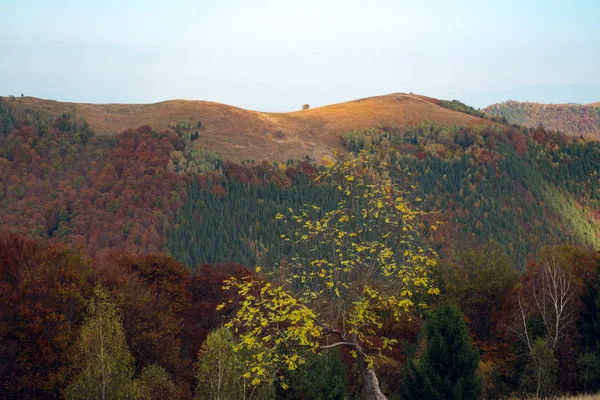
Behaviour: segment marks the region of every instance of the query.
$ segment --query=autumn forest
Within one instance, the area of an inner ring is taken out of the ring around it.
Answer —
[[[0,97],[0,399],[316,399],[499,399],[598,393],[600,382],[600,142],[590,136],[561,131],[562,125],[527,124],[539,116],[512,104],[481,111],[457,101],[440,101],[438,106],[481,123],[451,124],[438,121],[347,130],[327,157],[281,161],[248,159],[236,163],[201,145],[206,121],[172,121],[169,127],[160,129],[145,125],[113,135],[98,134],[77,113],[57,113]],[[586,120],[595,120],[597,108],[585,106]]]

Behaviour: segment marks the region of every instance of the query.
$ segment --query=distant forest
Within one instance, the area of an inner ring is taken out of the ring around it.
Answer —
[[[400,128],[382,126],[344,134],[340,139],[347,153],[325,164],[308,161],[233,163],[191,145],[194,136],[177,129],[157,132],[147,125],[111,137],[96,135],[83,120],[72,114],[54,115],[0,98],[0,338],[0,398],[94,398],[100,387],[109,388],[108,398],[214,398],[216,375],[230,389],[222,398],[287,399],[359,399],[368,389],[364,365],[376,371],[380,388],[390,398],[493,398],[597,391],[600,387],[600,141],[566,135],[568,129],[538,124],[530,128],[517,105],[508,102],[494,117],[522,125],[450,126],[427,123]],[[315,351],[327,345],[322,336],[345,337],[336,329],[315,329],[319,316],[336,314],[326,305],[348,302],[348,309],[359,303],[365,308],[342,321],[369,329],[360,332],[364,354],[341,346],[330,352]],[[352,282],[336,287],[345,275],[352,277],[354,260],[333,261],[339,244],[353,243],[357,255],[382,266],[370,275],[377,283],[358,293]],[[260,322],[255,299],[290,306],[271,336],[271,321]],[[386,225],[415,234],[402,254],[381,249],[391,247],[391,230],[378,243],[372,238]],[[552,298],[547,279],[562,278],[564,314],[557,318],[552,307],[539,307],[540,300]],[[398,296],[377,291],[391,278],[385,271],[398,271],[407,285]],[[372,230],[360,231],[346,214],[335,214],[344,206],[362,211],[356,218]],[[459,102],[447,102],[442,106],[479,116],[481,112]],[[590,133],[600,113],[588,106],[585,121]],[[317,304],[303,294],[302,279],[309,281],[305,291],[329,300]],[[419,277],[398,267],[408,259],[416,263]],[[320,243],[309,241],[333,226],[341,227]],[[392,308],[368,309],[377,299]],[[459,377],[466,383],[449,388],[445,383]],[[341,273],[337,278],[321,282],[331,270]],[[260,325],[254,331],[248,328],[254,318]],[[260,289],[239,282],[260,282]],[[220,361],[231,367],[216,371]],[[239,286],[223,284],[233,277]],[[350,198],[350,186],[359,194]],[[338,168],[342,178],[331,175]]]
[[[497,118],[504,118],[508,123],[533,128],[544,126],[546,129],[574,136],[578,136],[591,137],[596,139],[600,139],[600,107],[596,107],[587,105],[569,104],[544,104],[512,101],[508,101],[499,104],[495,104],[488,107],[484,110],[487,115]]]

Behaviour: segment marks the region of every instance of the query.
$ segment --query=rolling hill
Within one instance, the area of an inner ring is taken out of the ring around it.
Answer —
[[[4,307],[0,309],[0,354],[10,368],[0,368],[0,398],[56,398],[70,379],[71,342],[78,347],[77,335],[87,323],[86,300],[96,288],[104,288],[122,309],[124,334],[131,338],[131,353],[141,373],[158,364],[189,396],[171,395],[166,397],[189,399],[195,383],[192,364],[207,334],[232,314],[231,308],[220,312],[216,307],[236,295],[221,290],[224,279],[259,274],[258,265],[271,277],[285,279],[299,270],[290,268],[298,257],[311,258],[321,265],[343,265],[328,242],[359,232],[367,244],[378,232],[377,214],[370,229],[361,213],[349,214],[354,222],[345,226],[337,217],[344,194],[336,184],[355,181],[354,175],[342,175],[338,181],[314,178],[327,169],[307,160],[285,163],[235,163],[190,147],[202,139],[213,138],[217,151],[229,150],[229,158],[258,153],[277,160],[284,153],[302,155],[290,143],[311,135],[321,150],[337,139],[347,152],[367,151],[374,156],[369,169],[386,186],[388,176],[426,215],[418,224],[424,233],[415,245],[434,250],[439,256],[439,287],[443,297],[466,302],[470,322],[483,315],[498,326],[517,313],[520,296],[544,285],[534,261],[548,253],[568,269],[583,292],[585,283],[600,281],[596,273],[600,240],[600,141],[566,137],[549,131],[502,125],[441,107],[445,105],[469,112],[478,112],[457,101],[441,102],[416,96],[391,95],[287,114],[258,113],[212,103],[171,102],[142,106],[96,106],[46,102],[33,99],[0,100],[0,286]],[[488,324],[476,323],[482,350],[505,371],[519,371],[526,355],[500,333],[486,334]],[[312,239],[303,246],[289,234],[301,234],[296,227],[327,226],[310,220],[329,215],[337,227],[321,244]],[[562,365],[580,365],[571,358],[584,353],[583,340],[568,341]],[[411,212],[398,218],[398,228],[413,225]],[[404,323],[383,323],[385,333],[403,329]],[[408,124],[425,120],[437,120],[384,130],[375,126]],[[302,214],[299,220],[284,222],[277,215]],[[355,184],[365,197],[380,190]],[[377,209],[397,205],[389,191],[389,202],[377,202]],[[71,112],[90,120],[98,135]],[[584,301],[597,305],[597,291]],[[497,309],[491,313],[480,305],[493,303]],[[176,120],[181,126],[160,132]],[[200,120],[200,139],[192,140]],[[392,244],[382,238],[374,248]],[[403,275],[412,276],[410,260]],[[400,381],[392,375],[382,374],[390,382]],[[332,374],[320,370],[310,365],[315,374]],[[576,247],[544,247],[565,243]],[[512,268],[524,273],[518,281]],[[398,363],[405,359],[401,352],[396,353]],[[362,246],[365,261],[369,247]],[[580,338],[574,330],[567,337]],[[404,335],[397,339],[410,345]],[[596,329],[588,337],[598,338]],[[370,129],[349,131],[370,125]]]
[[[493,117],[505,117],[510,124],[515,124],[533,128],[543,125],[547,129],[558,131],[570,135],[578,136],[580,135],[600,139],[600,103],[594,103],[586,105],[570,104],[546,104],[526,102],[508,101],[502,103],[490,105],[484,111],[489,115]]]
[[[173,124],[188,122],[192,134],[196,130],[197,122],[201,122],[198,139],[193,142],[194,146],[218,152],[225,159],[236,161],[251,159],[281,161],[310,157],[318,160],[335,148],[340,148],[340,135],[345,132],[377,126],[391,126],[401,128],[409,125],[430,121],[445,125],[463,125],[490,124],[490,121],[441,107],[438,100],[423,96],[397,93],[388,95],[372,97],[306,110],[283,113],[275,113],[252,111],[214,102],[200,101],[174,100],[151,104],[92,104],[59,102],[31,97],[17,98],[13,100],[26,108],[43,109],[55,114],[70,113],[86,120],[97,134],[118,134],[127,129],[148,125],[159,132]]]

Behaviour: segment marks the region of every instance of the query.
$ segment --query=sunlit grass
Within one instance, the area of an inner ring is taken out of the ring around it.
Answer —
[[[171,124],[183,121],[201,122],[198,139],[191,144],[195,147],[217,152],[227,160],[238,162],[250,158],[258,160],[283,161],[290,159],[304,159],[307,154],[319,161],[325,156],[330,156],[333,148],[341,149],[340,135],[346,132],[380,126],[400,127],[431,121],[444,125],[485,125],[493,122],[437,105],[438,100],[418,95],[394,94],[356,100],[300,111],[301,105],[308,99],[298,99],[298,108],[289,112],[265,112],[248,110],[228,105],[207,101],[174,100],[151,104],[89,104],[56,102],[29,97],[17,98],[15,103],[32,108],[42,108],[54,114],[73,113],[88,122],[92,130],[98,134],[115,135],[127,129],[147,125],[158,131],[165,129]]]

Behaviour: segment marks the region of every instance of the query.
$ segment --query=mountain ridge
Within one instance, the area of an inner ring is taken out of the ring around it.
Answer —
[[[489,117],[504,118],[510,124],[515,124],[534,129],[541,125],[550,130],[557,131],[573,136],[582,136],[596,139],[600,139],[600,102],[583,105],[579,104],[548,104],[532,102],[521,102],[513,100],[509,100],[504,102],[490,105],[483,110]]]
[[[250,110],[215,102],[196,100],[171,100],[147,104],[102,104],[61,102],[30,97],[13,98],[15,102],[27,108],[43,109],[56,114],[71,113],[86,120],[96,133],[112,135],[147,124],[158,131],[183,122],[192,135],[198,129],[198,139],[193,142],[194,147],[215,151],[227,159],[238,162],[247,159],[283,161],[308,157],[318,159],[330,154],[332,149],[341,148],[340,135],[348,131],[366,129],[376,126],[391,126],[400,128],[423,122],[435,122],[445,125],[488,125],[490,121],[439,106],[439,100],[425,96],[400,93],[368,97],[309,109],[286,112],[265,112]]]

